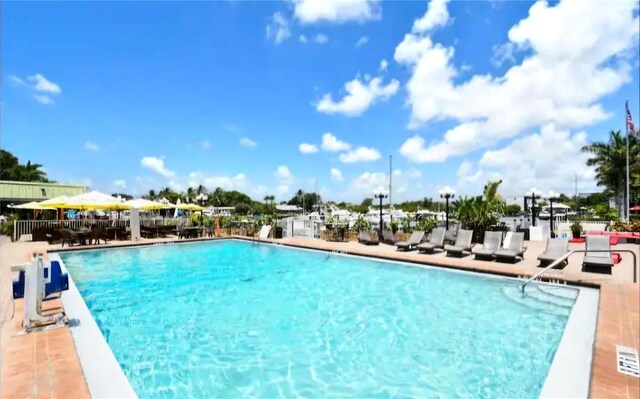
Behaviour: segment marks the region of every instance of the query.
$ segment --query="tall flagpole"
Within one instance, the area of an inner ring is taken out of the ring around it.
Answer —
[[[629,161],[629,126],[628,115],[629,117],[628,99],[625,104],[625,120],[626,142],[626,221],[629,222],[630,220],[630,184]]]

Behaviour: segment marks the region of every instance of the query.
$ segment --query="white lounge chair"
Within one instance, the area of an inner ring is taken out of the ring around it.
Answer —
[[[265,226],[262,226],[258,234],[257,233],[257,238],[261,240],[264,239],[268,239],[271,231],[272,227],[268,225],[263,225]]]

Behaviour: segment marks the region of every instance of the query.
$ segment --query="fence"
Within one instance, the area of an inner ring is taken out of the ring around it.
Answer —
[[[130,228],[130,222],[128,218],[124,219],[103,219],[61,220],[18,220],[14,221],[13,236],[14,241],[22,240],[30,242],[33,229],[45,227],[51,228],[78,229],[82,227],[90,227],[94,226],[101,227],[107,227]],[[140,227],[174,226],[179,227],[191,226],[191,220],[188,218],[144,218],[140,219]]]
[[[283,237],[299,237],[320,238],[321,230],[322,223],[320,221],[310,220],[291,218],[287,218],[282,221],[280,225],[283,229]]]

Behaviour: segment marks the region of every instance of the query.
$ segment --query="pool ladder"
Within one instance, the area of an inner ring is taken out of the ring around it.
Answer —
[[[561,263],[575,253],[598,252],[614,253],[619,253],[624,252],[632,254],[633,258],[633,282],[636,283],[638,274],[638,267],[637,256],[635,251],[630,250],[626,249],[606,250],[581,250],[573,250],[567,253],[550,264],[542,270],[533,275],[522,284],[521,289],[524,292],[525,287],[531,282],[537,279],[545,273]]]

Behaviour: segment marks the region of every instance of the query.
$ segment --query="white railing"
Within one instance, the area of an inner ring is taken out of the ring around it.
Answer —
[[[34,229],[44,227],[55,228],[76,229],[94,226],[105,227],[128,228],[130,223],[128,219],[94,219],[72,220],[14,220],[13,237],[14,242],[22,239],[27,241],[31,240],[31,235]],[[188,218],[161,218],[154,217],[150,218],[140,218],[140,225],[143,227],[171,226],[181,227],[190,226],[192,221]]]

